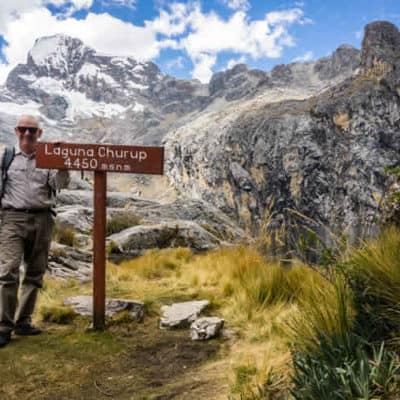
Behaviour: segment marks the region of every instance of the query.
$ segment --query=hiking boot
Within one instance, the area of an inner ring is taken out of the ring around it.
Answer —
[[[0,348],[5,346],[10,342],[11,338],[11,334],[7,332],[0,332]]]
[[[38,335],[42,333],[42,330],[29,324],[25,324],[23,325],[19,325],[15,327],[14,332],[16,335],[25,336],[29,336]]]

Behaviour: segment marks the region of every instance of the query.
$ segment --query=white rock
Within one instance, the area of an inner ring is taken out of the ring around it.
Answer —
[[[219,335],[224,325],[224,320],[220,318],[216,317],[203,317],[196,320],[191,324],[190,330],[191,340],[207,340],[211,338],[215,337]]]
[[[209,305],[209,301],[205,300],[200,301],[192,301],[177,303],[175,303],[170,306],[162,306],[163,315],[160,322],[160,328],[178,328],[187,327],[198,318],[201,311],[205,309]]]

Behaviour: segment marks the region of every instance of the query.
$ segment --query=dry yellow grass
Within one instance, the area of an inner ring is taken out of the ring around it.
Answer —
[[[313,300],[320,289],[331,295],[330,283],[315,271],[299,263],[290,269],[284,269],[276,263],[266,261],[254,248],[247,246],[239,246],[231,248],[224,248],[201,255],[193,255],[187,248],[150,251],[141,257],[121,264],[108,266],[107,279],[108,295],[116,297],[128,297],[145,301],[151,311],[158,312],[160,304],[193,299],[208,299],[211,303],[211,312],[225,319],[227,329],[233,332],[232,348],[226,359],[232,388],[236,379],[234,371],[237,366],[251,364],[257,370],[248,383],[250,387],[265,383],[266,377],[272,372],[287,376],[290,368],[289,338],[286,327],[288,321],[299,312],[298,304]]]
[[[279,384],[281,388],[289,384],[289,373],[291,368],[289,347],[291,339],[287,332],[287,323],[299,314],[301,306],[317,299],[322,292],[329,300],[334,294],[331,284],[317,272],[298,262],[291,269],[282,268],[278,262],[268,261],[252,246],[237,246],[218,250],[200,255],[195,255],[187,248],[157,250],[149,251],[142,256],[119,265],[107,264],[107,297],[113,297],[135,299],[144,301],[150,315],[157,315],[162,304],[195,299],[208,299],[211,304],[208,312],[224,318],[226,323],[226,330],[231,332],[230,351],[223,354],[219,359],[205,367],[208,371],[223,365],[225,375],[229,380],[229,390],[234,399],[250,393],[259,385],[265,385],[272,376],[285,377]],[[39,309],[60,306],[62,298],[70,295],[91,293],[91,286],[74,283],[48,280],[40,301]],[[242,379],[240,373],[241,369],[252,372]]]

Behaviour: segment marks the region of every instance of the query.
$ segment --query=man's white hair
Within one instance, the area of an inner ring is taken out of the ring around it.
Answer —
[[[41,124],[41,119],[39,115],[25,114],[21,115],[20,115],[17,120],[16,125],[18,125],[18,122],[22,119],[32,119],[36,121],[39,128],[41,128],[42,122]]]

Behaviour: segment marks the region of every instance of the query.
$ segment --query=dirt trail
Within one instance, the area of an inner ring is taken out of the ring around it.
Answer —
[[[225,378],[226,370],[223,359],[228,350],[228,344],[222,339],[217,339],[206,342],[195,342],[191,341],[187,330],[159,330],[157,318],[149,318],[142,324],[125,324],[109,327],[109,333],[114,345],[118,345],[121,351],[104,355],[104,351],[99,349],[99,356],[85,362],[85,356],[73,369],[68,367],[68,363],[76,364],[76,358],[72,347],[65,348],[65,343],[70,341],[68,334],[59,338],[61,328],[51,326],[47,327],[49,333],[37,338],[17,339],[10,347],[3,349],[10,353],[18,347],[18,353],[14,361],[16,369],[23,360],[19,356],[24,353],[24,346],[31,346],[26,348],[27,352],[32,350],[32,340],[43,346],[49,345],[47,351],[42,349],[42,362],[49,365],[36,369],[32,364],[28,376],[28,383],[17,376],[15,382],[8,381],[3,392],[0,378],[0,399],[5,400],[28,398],[32,400],[95,400],[108,399],[131,400],[204,399],[226,399],[227,389]],[[66,369],[63,382],[49,378],[53,369],[59,366]],[[10,362],[11,354],[4,360],[0,351],[0,369],[4,371],[5,363]],[[57,344],[51,341],[59,341],[58,354],[50,354],[57,350]],[[35,357],[31,362],[40,362],[40,357]],[[96,345],[90,350],[96,352]]]

